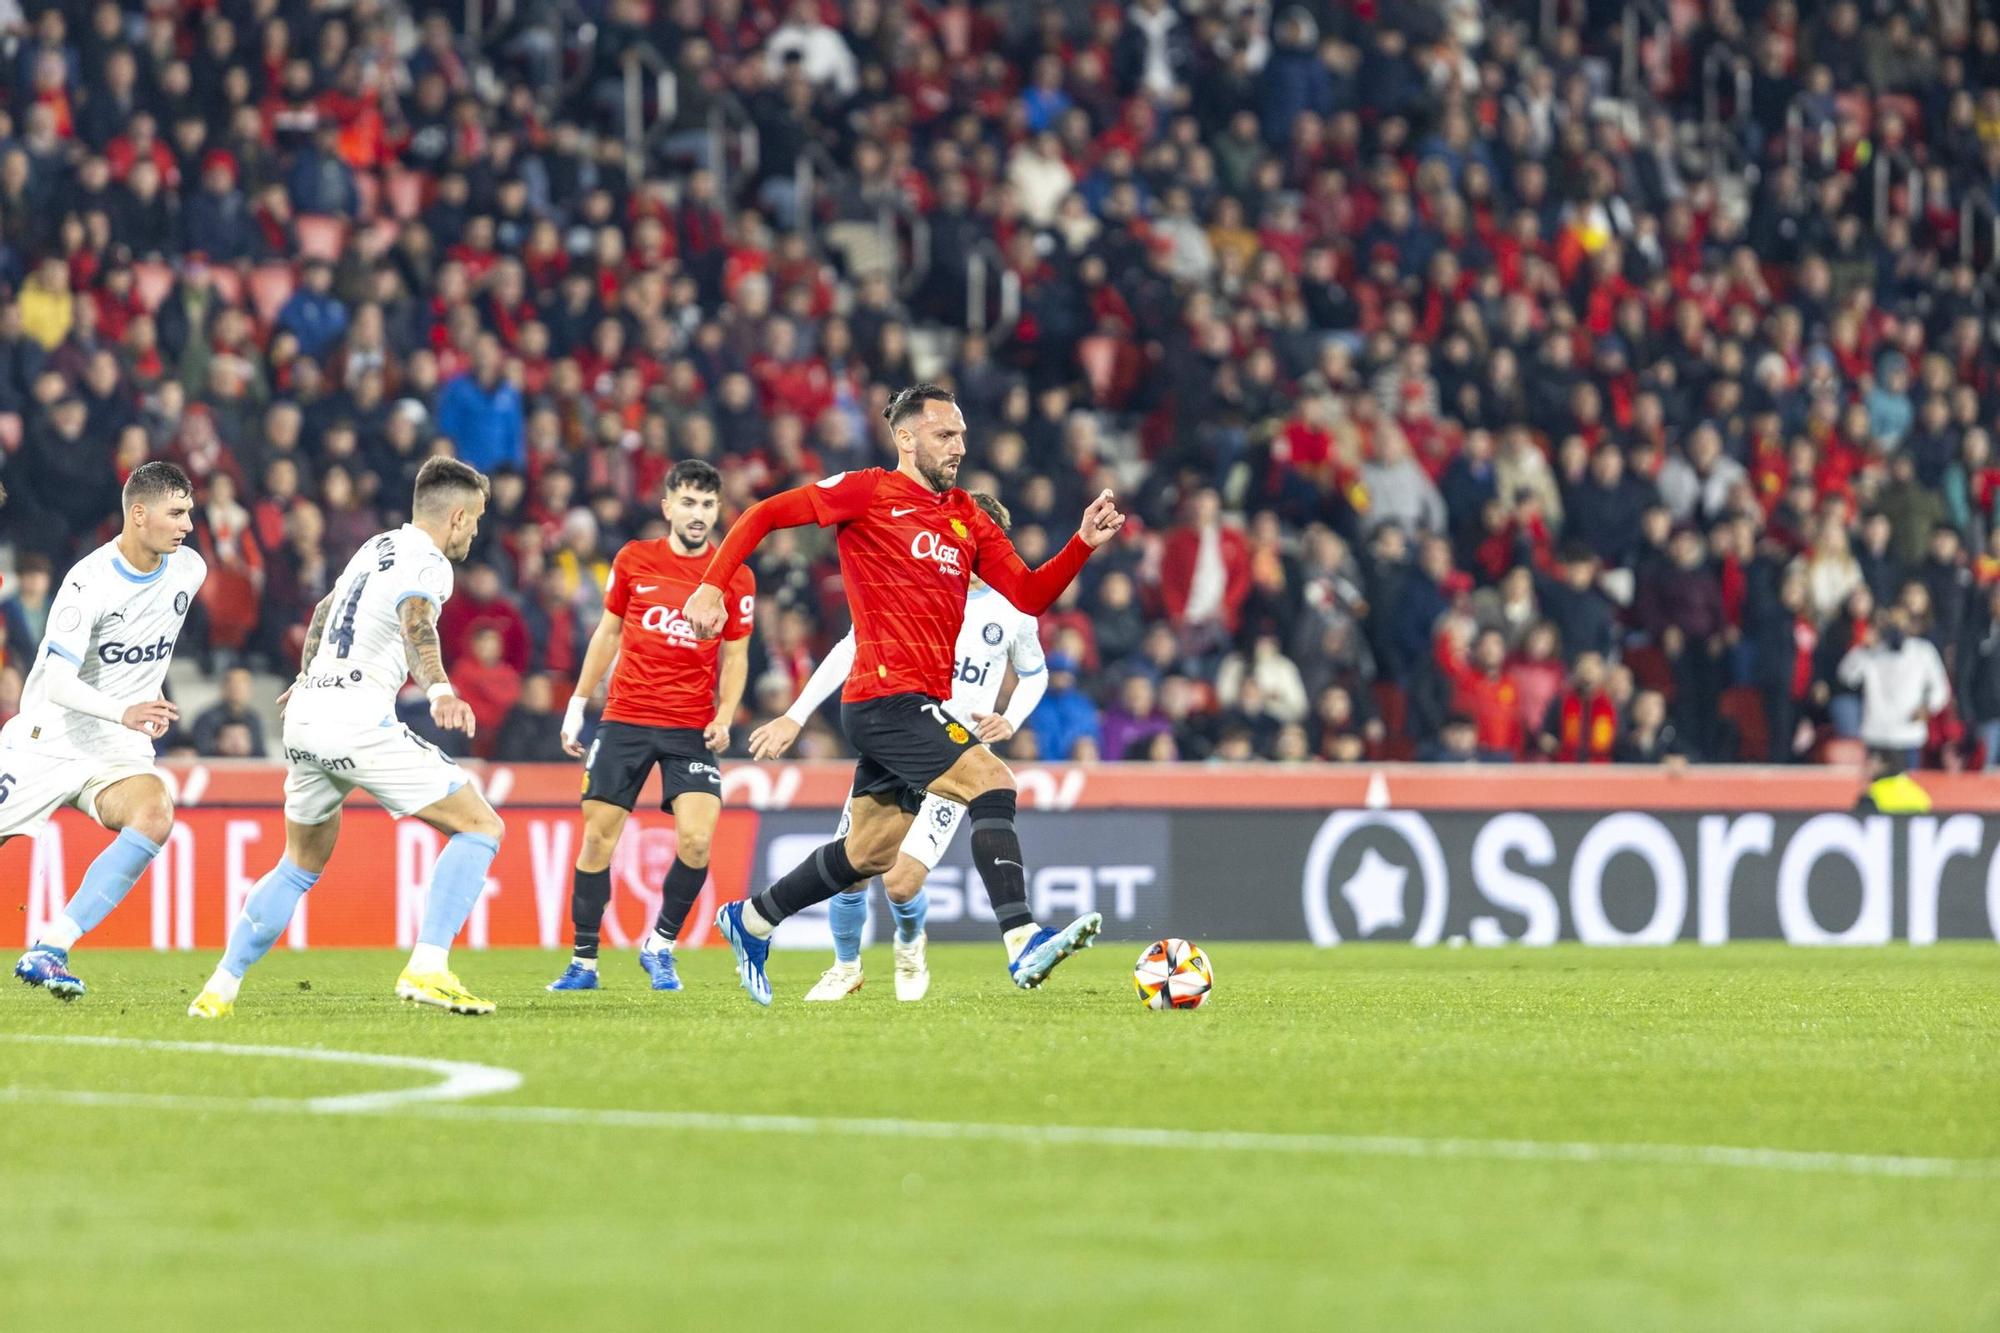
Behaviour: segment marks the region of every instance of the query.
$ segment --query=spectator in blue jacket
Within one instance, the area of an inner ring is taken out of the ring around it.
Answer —
[[[473,370],[448,382],[440,395],[436,417],[440,432],[452,441],[458,457],[488,475],[502,466],[525,470],[524,417],[522,399],[516,386],[504,376],[500,342],[490,333],[482,333],[474,345]]]
[[[1101,748],[1100,717],[1096,705],[1078,687],[1078,662],[1064,653],[1058,652],[1048,655],[1049,686],[1043,698],[1028,719],[1028,726],[1035,734],[1040,754],[1047,761],[1062,761],[1079,758],[1096,759]],[[1088,742],[1086,752],[1078,753],[1079,745]]]
[[[302,354],[320,361],[333,350],[348,329],[349,317],[345,304],[332,292],[333,270],[324,260],[315,259],[306,264],[302,283],[281,309],[277,321],[278,328],[296,336]]]

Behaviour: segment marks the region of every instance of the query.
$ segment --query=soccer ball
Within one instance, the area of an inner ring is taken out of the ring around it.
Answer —
[[[1200,1008],[1209,997],[1213,987],[1213,971],[1209,958],[1199,946],[1179,938],[1167,938],[1150,945],[1140,957],[1134,971],[1135,987],[1142,1002],[1153,1010]]]

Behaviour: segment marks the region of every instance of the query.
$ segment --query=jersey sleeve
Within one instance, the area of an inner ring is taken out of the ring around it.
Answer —
[[[1010,661],[1018,677],[1026,678],[1043,672],[1046,668],[1046,660],[1044,650],[1039,638],[1039,625],[1034,617],[1022,615],[1010,649]]]
[[[398,560],[391,574],[400,581],[392,603],[399,608],[406,601],[414,597],[429,601],[435,609],[441,609],[444,602],[451,596],[454,582],[449,560],[437,551],[423,551]]]
[[[854,521],[864,514],[886,474],[882,468],[870,468],[857,471],[834,474],[805,489],[812,503],[817,521],[822,527]]]
[[[87,657],[100,613],[99,600],[79,570],[65,578],[51,604],[42,645],[43,651],[80,668]]]
[[[754,627],[755,613],[755,580],[753,572],[747,567],[740,567],[732,579],[726,600],[727,619],[722,636],[725,640],[741,640],[749,637]]]
[[[1010,602],[1015,608],[1032,617],[1045,612],[1081,570],[1093,551],[1077,535],[1040,567],[1030,571],[1001,527],[985,511],[974,508],[970,520],[974,541],[974,572]]]
[[[628,608],[631,595],[629,573],[625,565],[625,551],[622,547],[614,559],[606,577],[604,603],[604,608],[606,612],[622,620]]]

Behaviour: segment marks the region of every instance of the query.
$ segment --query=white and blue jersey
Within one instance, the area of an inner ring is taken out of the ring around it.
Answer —
[[[154,752],[152,739],[117,722],[66,709],[49,700],[48,661],[59,658],[75,667],[80,681],[116,700],[135,705],[162,697],[162,687],[182,625],[205,579],[206,563],[198,552],[186,545],[162,557],[152,571],[142,574],[123,559],[114,540],[92,551],[66,573],[51,605],[45,635],[24,686],[20,713],[0,733],[0,741],[10,748],[67,757],[150,762]]]

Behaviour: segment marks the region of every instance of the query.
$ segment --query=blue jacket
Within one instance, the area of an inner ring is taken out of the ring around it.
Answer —
[[[349,318],[344,304],[331,293],[317,294],[302,286],[289,299],[279,313],[277,323],[279,329],[293,334],[299,341],[301,354],[318,360],[336,345],[347,329]]]
[[[1035,734],[1042,759],[1046,761],[1061,761],[1069,759],[1076,743],[1086,737],[1096,744],[1101,745],[1099,712],[1094,703],[1079,689],[1058,690],[1050,688],[1028,719],[1028,725]]]
[[[460,459],[487,474],[502,466],[525,469],[524,414],[522,399],[514,384],[502,377],[490,390],[482,387],[470,371],[448,382],[439,397],[436,420],[441,433],[451,440]]]

